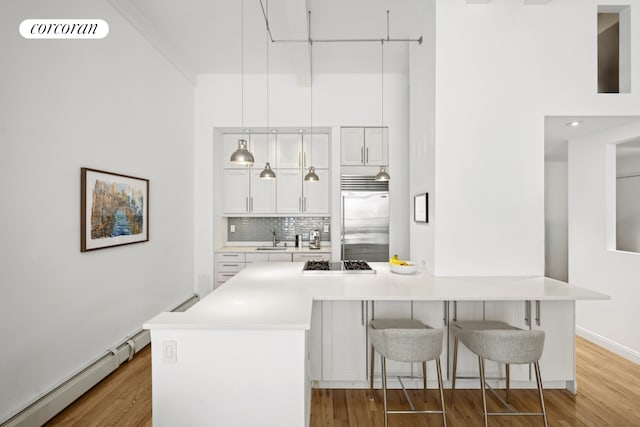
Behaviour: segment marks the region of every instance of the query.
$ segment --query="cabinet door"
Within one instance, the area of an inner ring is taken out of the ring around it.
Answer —
[[[260,176],[261,170],[253,168],[251,170],[251,192],[249,202],[249,209],[251,213],[260,214],[276,213],[276,179],[261,179]]]
[[[484,306],[485,320],[493,320],[502,321],[516,327],[523,329],[530,329],[526,323],[525,318],[525,303],[521,301],[486,301]],[[529,365],[512,365],[510,368],[510,376],[513,381],[529,381]],[[493,362],[485,362],[486,376],[503,376],[505,371],[504,365]]]
[[[285,169],[298,168],[302,168],[302,135],[294,134],[283,134],[277,136],[277,162],[278,168]]]
[[[276,171],[277,179],[277,213],[302,213],[302,181],[300,169],[279,169]]]
[[[383,319],[387,318],[402,319],[411,319],[411,301],[375,301],[371,303],[372,305],[372,319]],[[399,362],[391,360],[387,360],[387,375],[388,381],[393,381],[393,377],[400,375],[403,376],[410,376],[412,372],[412,364]],[[381,377],[381,361],[379,352],[375,352],[374,369],[374,378],[378,381]],[[368,339],[367,348],[367,352],[371,352],[371,345]],[[418,377],[422,375],[421,370],[421,364],[416,364],[419,369]],[[368,366],[370,362],[370,356],[367,358]],[[370,367],[367,367],[367,373],[370,373]]]
[[[328,170],[315,170],[319,178],[319,181],[303,181],[303,213],[324,214],[329,214],[329,177]]]
[[[324,301],[322,305],[322,359],[323,381],[366,381],[367,354],[366,347],[366,316],[363,301]]]
[[[292,262],[292,255],[288,253],[279,253],[275,254],[271,253],[273,254],[269,254],[269,262]]]
[[[312,306],[311,326],[309,333],[309,353],[308,357],[309,361],[309,377],[311,381],[320,381],[322,376],[322,309],[323,301],[313,301]]]
[[[330,253],[322,253],[315,252],[311,253],[296,253],[292,254],[292,258],[293,262],[305,262],[309,260],[319,260],[330,261],[331,255]]]
[[[364,149],[365,135],[364,128],[341,128],[341,165],[364,165]]]
[[[330,164],[329,153],[329,134],[314,134],[312,135],[305,135],[303,138],[303,156],[302,161],[304,170],[313,165],[317,169],[328,169]]]
[[[228,169],[223,171],[223,209],[225,214],[245,214],[249,212],[249,169],[245,167],[242,169]]]
[[[240,165],[234,164],[230,162],[230,158],[232,154],[238,147],[238,139],[246,139],[250,147],[250,134],[223,134],[223,152],[221,162],[221,167],[225,169],[246,169],[247,165]]]
[[[269,162],[272,169],[277,168],[276,149],[276,135],[272,134],[252,134],[251,137],[250,151],[254,156],[255,162],[253,166],[254,169],[262,171],[264,169],[266,162]]]
[[[575,322],[574,317],[575,303],[571,301],[541,301],[539,314],[534,300],[532,304],[532,329],[540,329],[545,331],[545,340],[543,353],[540,362],[541,376],[543,381],[574,381],[575,351]],[[533,372],[531,380],[536,380]],[[540,325],[537,324],[536,318],[539,319]]]
[[[443,378],[448,378],[447,363],[447,337],[447,329],[444,324],[445,310],[445,303],[433,301],[418,301],[412,302],[413,312],[413,318],[419,320],[425,324],[433,328],[444,328],[443,339],[443,344],[441,356],[441,366]],[[437,376],[434,364],[428,364],[427,375],[429,380],[437,381]],[[422,376],[422,368],[420,364],[413,364],[413,376]]]
[[[384,166],[388,165],[388,128],[365,128],[365,151],[364,155],[365,159],[365,164],[370,165],[377,165]]]

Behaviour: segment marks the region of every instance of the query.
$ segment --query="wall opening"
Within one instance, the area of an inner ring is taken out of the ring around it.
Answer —
[[[598,66],[598,93],[631,93],[630,43],[630,6],[608,6],[598,6],[597,24]]]
[[[620,144],[616,144],[616,181],[616,249],[621,251],[640,252],[640,197],[637,196],[640,192],[640,137]]]

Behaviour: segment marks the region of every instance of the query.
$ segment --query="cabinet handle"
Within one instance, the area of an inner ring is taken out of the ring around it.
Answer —
[[[529,327],[531,327],[531,301],[527,300],[526,302],[525,300],[525,324]]]
[[[222,254],[223,257],[238,257],[238,255],[232,254]]]
[[[253,212],[253,198],[251,195],[250,200],[250,211]]]
[[[306,165],[306,152],[303,152],[303,166],[304,168],[308,167]]]
[[[240,265],[238,264],[223,264],[224,267],[237,267]]]
[[[303,153],[299,152],[299,167],[303,166],[302,165],[302,154]]]
[[[302,199],[303,198],[299,197],[299,211],[302,212]]]
[[[364,147],[361,147],[361,163],[364,163]]]
[[[361,325],[364,326],[364,300],[362,300],[361,303]]]
[[[539,327],[541,323],[540,314],[540,301],[538,300],[535,301],[536,305],[536,317],[535,319],[537,327],[538,325]]]
[[[223,277],[233,277],[236,275],[234,274],[222,274]]]
[[[245,198],[245,211],[248,212],[249,212],[249,203],[248,199],[250,198],[246,197]]]
[[[370,148],[366,147],[366,154],[365,163],[369,164],[368,163],[369,153],[369,149]]]
[[[307,196],[303,197],[303,212],[306,212],[306,197]]]

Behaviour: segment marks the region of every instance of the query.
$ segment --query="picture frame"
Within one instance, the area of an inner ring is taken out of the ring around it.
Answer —
[[[428,223],[428,193],[419,194],[414,197],[414,222],[419,223]]]
[[[80,251],[84,252],[118,246],[149,241],[149,180],[132,176],[83,167],[81,171],[81,210],[80,214],[81,232]]]

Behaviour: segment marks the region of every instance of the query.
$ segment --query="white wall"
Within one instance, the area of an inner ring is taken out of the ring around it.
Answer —
[[[409,187],[410,199],[410,259],[426,267],[428,271],[434,272],[435,204],[435,103],[435,2],[420,2],[421,9],[415,11],[415,18],[419,23],[420,33],[424,39],[422,44],[411,44],[410,49],[410,155],[409,159],[410,173]],[[428,193],[428,224],[414,222],[413,211],[413,196],[423,193]]]
[[[640,136],[640,121],[604,132],[569,141],[569,276],[572,283],[611,295],[611,301],[605,303],[583,302],[577,307],[576,320],[581,334],[640,364],[640,342],[637,329],[640,319],[637,303],[640,299],[639,277],[640,273],[640,253],[615,251],[615,148],[609,144]]]
[[[33,399],[60,383],[122,340],[155,314],[184,300],[193,293],[193,149],[193,87],[104,1],[59,0],[52,1],[4,2],[0,12],[0,50],[3,56],[0,71],[0,193],[3,197],[0,212],[0,334],[3,343],[0,358],[0,421],[16,412]],[[80,254],[80,168],[86,166],[150,179],[150,242]],[[26,40],[19,37],[18,26],[24,18],[103,18],[110,26],[110,34],[103,40]]]
[[[596,21],[597,5],[613,3],[608,0],[562,0],[534,6],[511,0],[495,0],[485,5],[468,5],[463,1],[436,0],[436,202],[437,232],[435,238],[435,274],[440,275],[523,275],[544,273],[544,116],[575,114],[614,115],[637,114],[640,109],[640,96],[636,90],[627,95],[597,95]],[[631,8],[632,26],[640,25],[640,8]],[[640,32],[632,32],[632,46],[640,45]],[[640,73],[632,76],[632,88],[640,88]],[[631,69],[638,69],[640,56],[632,57]]]
[[[567,180],[568,166],[567,161],[545,161],[545,180],[544,184],[545,194],[545,276],[564,281],[568,281],[568,184]]]
[[[636,115],[640,113],[640,72],[632,74],[631,94],[617,95],[597,94],[596,14],[598,4],[618,4],[611,0],[562,0],[534,6],[511,0],[494,0],[485,5],[468,5],[463,1],[436,0],[436,196],[435,275],[544,275],[544,115]],[[602,210],[594,207],[590,185],[601,186],[604,179],[602,168],[584,170],[584,198],[589,200],[589,208],[580,210],[585,217],[569,208],[569,282],[611,294],[612,301],[577,304],[577,322],[582,331],[591,331],[620,346],[638,348],[637,311],[631,304],[637,300],[638,261],[635,254],[614,254],[606,252],[601,239],[593,241],[603,228]],[[631,7],[631,28],[640,27],[640,8]],[[640,46],[640,32],[631,30],[631,46]],[[640,70],[640,55],[631,57],[631,70]],[[574,196],[570,183],[569,198]]]
[[[195,96],[195,270],[198,292],[205,293],[212,289],[213,251],[223,242],[226,235],[223,221],[218,221],[222,213],[221,195],[213,188],[216,180],[221,186],[222,173],[213,166],[219,164],[218,150],[214,150],[214,127],[241,127],[241,75],[199,75]],[[332,181],[331,185],[332,241],[334,256],[339,258],[340,242],[339,238],[340,204],[339,194],[340,126],[380,126],[380,74],[314,74],[314,96],[313,127],[331,128]],[[408,167],[408,80],[406,75],[396,74],[385,75],[385,125],[389,126],[390,198],[390,253],[409,254],[409,240]],[[309,87],[300,87],[296,75],[270,75],[270,102],[269,127],[283,127],[310,126]],[[266,123],[265,75],[245,75],[244,125],[249,128],[264,127]]]

